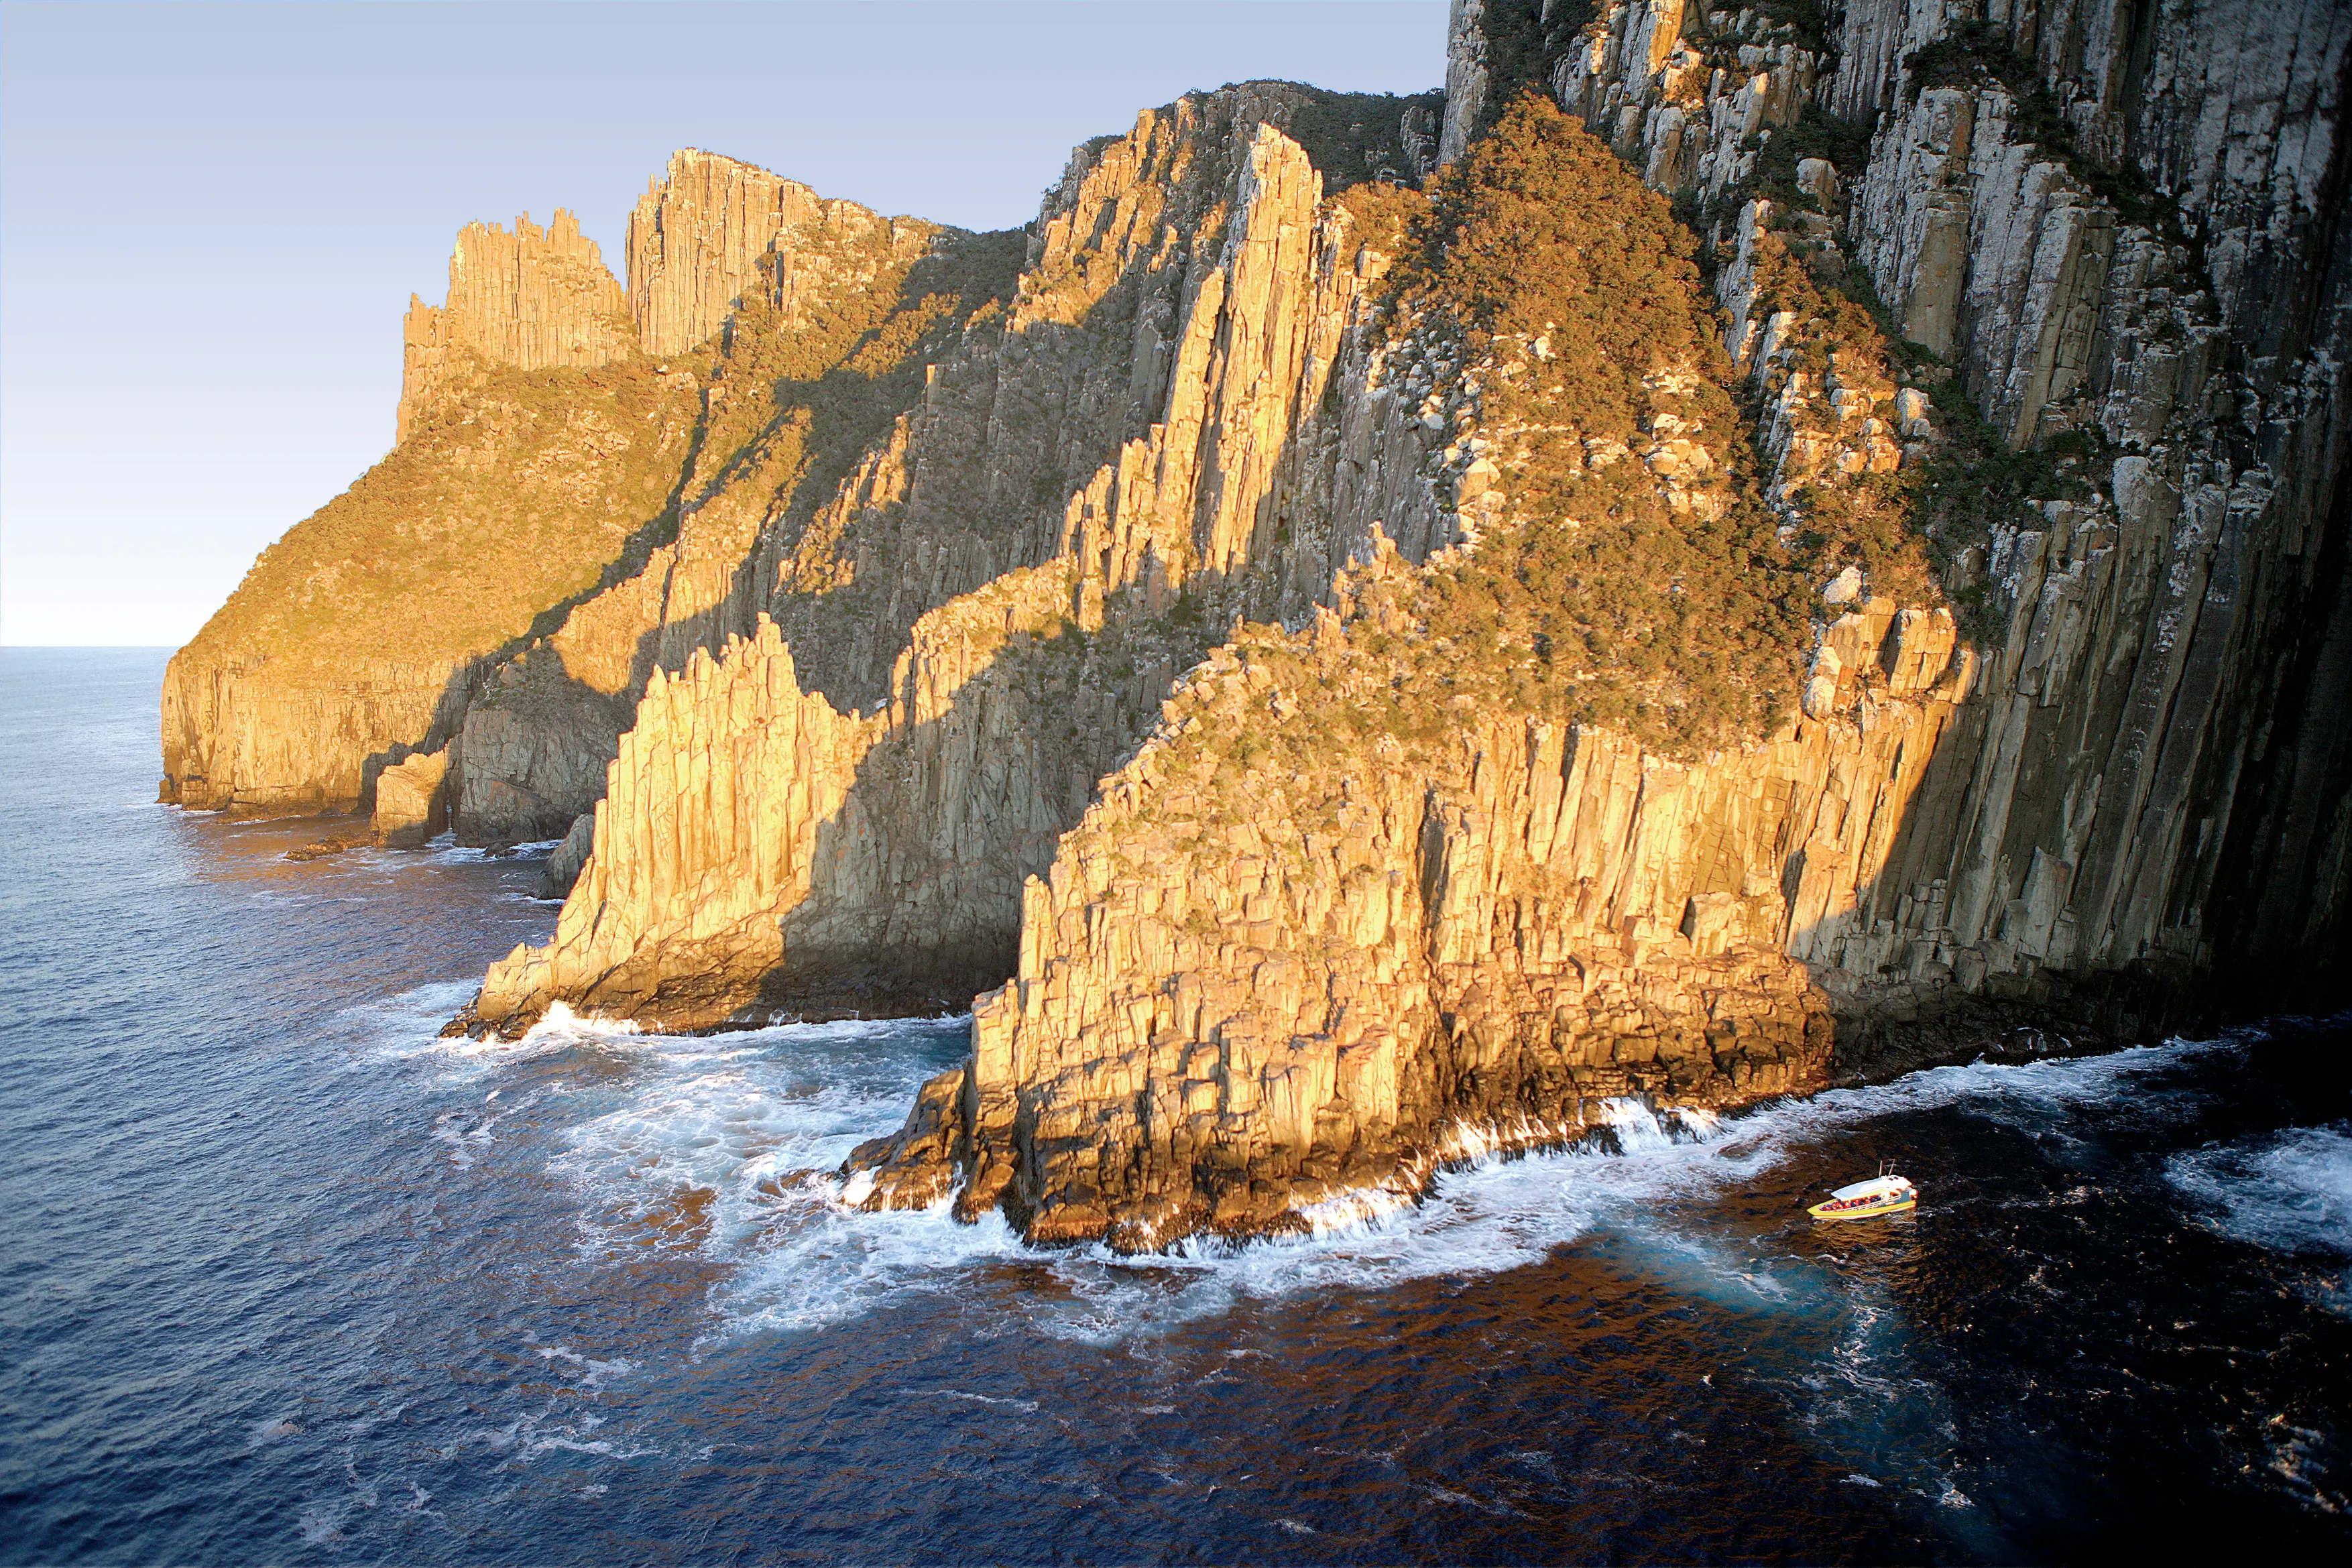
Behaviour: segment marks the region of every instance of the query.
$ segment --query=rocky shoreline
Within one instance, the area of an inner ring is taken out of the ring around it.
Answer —
[[[1029,1244],[1043,1247],[1101,1244],[1125,1254],[1157,1252],[1187,1237],[1230,1244],[1307,1232],[1319,1223],[1348,1223],[1424,1200],[1442,1176],[1480,1161],[1586,1148],[1620,1153],[1612,1102],[1636,1101],[1665,1125],[1711,1131],[1717,1116],[1831,1091],[1884,1083],[1935,1067],[1988,1062],[2004,1065],[2099,1055],[2160,1040],[2118,1038],[2077,1026],[2053,1030],[2041,1009],[1976,1009],[1932,1022],[1905,1024],[1875,1033],[1864,1052],[1809,1061],[1806,1078],[1788,1087],[1757,1094],[1733,1091],[1722,1081],[1663,1093],[1633,1073],[1613,1083],[1590,1080],[1555,1103],[1535,1105],[1523,1097],[1479,1112],[1467,1106],[1411,1135],[1360,1140],[1345,1150],[1260,1170],[1221,1168],[1198,1180],[1190,1200],[1131,1206],[1114,1221],[1079,1211],[1066,1198],[1042,1210],[1004,1191],[992,1206],[966,1119],[967,1069],[954,1069],[930,1081],[901,1131],[861,1144],[836,1170],[798,1172],[785,1179],[824,1179],[837,1185],[845,1204],[869,1211],[931,1207],[951,1199],[954,1217],[968,1223],[997,1206]]]
[[[1455,0],[1442,101],[1253,83],[1185,97],[1081,148],[1025,231],[982,236],[873,214],[712,154],[681,152],[637,210],[624,287],[570,225],[466,231],[446,308],[413,310],[399,446],[380,470],[268,556],[166,684],[166,799],[243,810],[373,804],[380,841],[560,834],[557,932],[493,965],[456,1030],[516,1035],[556,1004],[668,1030],[973,1007],[973,1053],[848,1168],[866,1205],[1002,1208],[1033,1241],[1155,1245],[1185,1233],[1253,1234],[1344,1193],[1413,1182],[1464,1126],[1559,1135],[1614,1095],[1710,1111],[2041,1036],[2116,1044],[2263,1005],[2341,998],[2352,946],[2352,241],[2341,109],[2348,37],[2327,0],[2223,0],[2127,18],[2077,3],[1980,19],[1892,0],[1811,5]],[[530,519],[529,560],[438,580],[428,562],[513,545]]]

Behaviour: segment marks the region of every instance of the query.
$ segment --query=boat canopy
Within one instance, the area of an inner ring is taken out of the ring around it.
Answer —
[[[1832,1196],[1838,1201],[1897,1194],[1912,1190],[1912,1184],[1906,1178],[1899,1176],[1885,1176],[1835,1189]]]

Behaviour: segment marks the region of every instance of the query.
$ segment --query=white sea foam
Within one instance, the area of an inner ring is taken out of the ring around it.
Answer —
[[[255,1423],[248,1430],[246,1445],[247,1449],[262,1448],[302,1432],[304,1428],[291,1417],[272,1417]]]
[[[2352,1258],[2352,1121],[2295,1129],[2178,1154],[2167,1164],[2166,1176],[2178,1187],[2212,1207],[2216,1226],[2229,1235],[2283,1254],[2323,1258],[2339,1266]],[[2352,1270],[2341,1270],[2331,1293],[2336,1311],[2352,1310]]]
[[[993,1213],[969,1226],[953,1219],[945,1202],[928,1209],[868,1215],[844,1207],[827,1193],[802,1192],[779,1207],[772,1228],[743,1250],[741,1269],[714,1298],[723,1316],[713,1339],[726,1339],[746,1332],[804,1330],[848,1321],[911,1296],[956,1291],[975,1268],[992,1262],[1037,1262],[1037,1256]]]
[[[1674,1212],[1751,1182],[1805,1145],[1879,1116],[1951,1105],[2000,1118],[2053,1113],[2132,1092],[2138,1078],[2227,1042],[2179,1042],[2105,1056],[1940,1068],[1885,1084],[1780,1103],[1731,1117],[1682,1110],[1661,1117],[1636,1100],[1611,1102],[1599,1110],[1621,1153],[1580,1146],[1514,1157],[1502,1150],[1544,1141],[1541,1129],[1463,1129],[1425,1198],[1383,1187],[1339,1196],[1305,1212],[1311,1234],[1234,1248],[1191,1239],[1163,1253],[1124,1257],[1099,1247],[1028,1255],[1056,1287],[1024,1291],[1020,1308],[1050,1334],[1108,1343],[1226,1312],[1240,1299],[1386,1287],[1412,1280],[1471,1277],[1531,1264],[1601,1226],[1640,1239],[1647,1260],[1696,1291],[1740,1309],[1844,1315],[1825,1282],[1785,1275],[1675,1225]],[[993,1218],[976,1233],[944,1216],[853,1216],[830,1207],[811,1210],[816,1231],[772,1234],[753,1270],[771,1310],[740,1319],[740,1327],[800,1326],[835,1321],[907,1287],[946,1289],[958,1264],[1022,1254]],[[1870,1369],[1885,1360],[1867,1322],[1843,1354],[1839,1381],[1874,1402],[1895,1396]],[[856,1290],[843,1293],[802,1270],[835,1275],[845,1250],[859,1256]]]
[[[602,1245],[736,1243],[770,1228],[782,1211],[833,1207],[832,1195],[796,1178],[795,1173],[836,1168],[858,1143],[897,1124],[928,1060],[904,1049],[889,1051],[894,1035],[938,1038],[939,1026],[855,1022],[801,1026],[704,1038],[632,1037],[636,1071],[619,1104],[567,1130],[553,1168],[593,1196],[602,1210],[591,1219]],[[521,1047],[545,1049],[539,1030]]]
[[[408,863],[425,863],[461,864],[487,862],[520,863],[545,860],[561,844],[561,840],[526,841],[504,848],[456,845],[453,835],[444,834],[428,842],[423,854],[413,857]]]
[[[853,1210],[831,1173],[859,1142],[896,1126],[923,1078],[963,1047],[966,1020],[846,1020],[698,1037],[645,1035],[626,1021],[582,1019],[559,1007],[519,1040],[440,1041],[445,1081],[478,1091],[480,1079],[576,1053],[599,1064],[594,1073],[544,1085],[544,1093],[574,1112],[570,1124],[558,1126],[549,1170],[581,1194],[582,1248],[592,1257],[614,1260],[664,1250],[706,1258],[724,1267],[716,1296],[726,1334],[746,1328],[805,1328],[857,1316],[898,1292],[921,1289],[983,1257],[1027,1255],[1001,1220],[961,1227],[944,1211],[866,1216]],[[489,1122],[474,1121],[488,1105],[478,1101],[446,1131],[478,1145],[482,1133],[530,1104],[529,1099]],[[564,1347],[541,1347],[542,1359],[563,1362]]]
[[[328,1020],[331,1033],[347,1036],[359,1049],[352,1067],[373,1071],[383,1063],[444,1052],[455,1042],[442,1040],[438,1033],[446,1021],[476,994],[476,982],[465,980],[425,985],[340,1010]]]
[[[1545,1139],[1543,1129],[1463,1129],[1448,1141],[1446,1166],[1423,1198],[1401,1186],[1343,1194],[1305,1211],[1311,1234],[1233,1246],[1190,1238],[1163,1253],[1124,1257],[1099,1246],[1043,1255],[1060,1289],[1025,1294],[1022,1304],[1040,1328],[1059,1337],[1107,1343],[1224,1312],[1242,1299],[1381,1288],[1416,1280],[1471,1277],[1534,1263],[1602,1223],[1641,1223],[1644,1213],[1679,1194],[1708,1190],[1751,1175],[1769,1161],[1753,1149],[1737,1155],[1722,1148],[1723,1129],[1663,1121],[1637,1101],[1605,1106],[1602,1115],[1625,1155],[1585,1147],[1514,1157],[1508,1150]],[[1554,1129],[1548,1141],[1560,1143],[1572,1129]]]
[[[326,1546],[341,1542],[343,1538],[341,1527],[349,1511],[349,1503],[313,1503],[303,1508],[298,1515],[297,1527],[305,1543],[313,1546]]]
[[[562,1052],[585,1052],[608,1065],[598,1078],[549,1087],[583,1114],[561,1130],[550,1169],[581,1192],[583,1246],[608,1260],[671,1249],[719,1263],[717,1338],[759,1330],[802,1330],[850,1320],[908,1296],[963,1290],[982,1270],[1012,1262],[1033,1272],[1015,1306],[1050,1334],[1109,1342],[1227,1311],[1238,1300],[1474,1276],[1530,1264],[1599,1227],[1644,1239],[1659,1266],[1746,1310],[1805,1312],[1830,1307],[1819,1288],[1801,1286],[1675,1224],[1675,1214],[1755,1179],[1801,1147],[1875,1117],[1949,1106],[2006,1120],[2053,1116],[2137,1091],[2144,1076],[2228,1042],[2183,1042],[2104,1056],[1938,1068],[1885,1084],[1793,1100],[1727,1116],[1689,1109],[1660,1115],[1637,1100],[1609,1102],[1596,1111],[1618,1153],[1573,1143],[1584,1128],[1458,1128],[1434,1176],[1336,1197],[1304,1213],[1309,1234],[1235,1247],[1190,1239],[1156,1255],[1119,1256],[1101,1247],[1040,1252],[1025,1249],[998,1216],[961,1226],[942,1203],[927,1211],[866,1214],[831,1172],[860,1141],[895,1130],[921,1080],[959,1051],[964,1023],[895,1021],[796,1025],[695,1039],[645,1035],[625,1021],[582,1019],[559,1007],[519,1040],[436,1041],[446,1074],[467,1082]],[[496,1123],[480,1101],[440,1131],[455,1155],[477,1155]],[[1508,1151],[1549,1143],[1552,1151],[1517,1156]]]
[[[625,1377],[637,1369],[636,1364],[621,1357],[601,1359],[583,1354],[563,1344],[551,1346],[534,1346],[542,1361],[559,1363],[576,1375],[579,1386],[593,1391],[601,1390],[607,1382]]]
[[[1601,1113],[1603,1124],[1614,1133],[1622,1152],[1629,1155],[1654,1153],[1671,1146],[1673,1139],[1656,1114],[1641,1101],[1626,1098],[1612,1098],[1601,1101]]]
[[[1635,1240],[1644,1260],[1692,1291],[1739,1309],[1843,1315],[1849,1306],[1822,1281],[1773,1270],[1676,1222],[1676,1213],[1750,1183],[1802,1147],[1881,1116],[1949,1106],[2002,1120],[2050,1116],[2138,1092],[2144,1078],[2208,1051],[2239,1049],[2230,1041],[2176,1042],[2100,1056],[1942,1067],[1883,1084],[1781,1102],[1727,1116],[1679,1109],[1660,1116],[1638,1100],[1608,1101],[1597,1110],[1621,1153],[1581,1145],[1514,1157],[1498,1150],[1546,1141],[1540,1129],[1462,1131],[1449,1151],[1461,1164],[1440,1174],[1421,1201],[1385,1188],[1339,1196],[1306,1211],[1311,1234],[1232,1248],[1190,1240],[1163,1254],[1124,1258],[1099,1247],[1045,1255],[1066,1293],[1032,1295],[1025,1306],[1048,1333],[1106,1342],[1226,1311],[1240,1298],[1382,1288],[1413,1280],[1467,1277],[1526,1266],[1600,1227]],[[1889,1397],[1870,1370],[1888,1359],[1868,1323],[1843,1357],[1856,1393]]]
[[[521,1413],[502,1427],[478,1430],[469,1438],[488,1450],[527,1463],[547,1453],[569,1453],[625,1461],[663,1454],[661,1448],[594,1436],[606,1423],[604,1416],[590,1412],[550,1408]]]
[[[1035,1413],[1040,1407],[1039,1401],[996,1396],[957,1390],[948,1390],[943,1392],[945,1397],[1013,1409],[1025,1414]]]
[[[447,1113],[436,1118],[431,1134],[434,1140],[446,1147],[449,1163],[459,1171],[471,1169],[480,1145],[488,1141],[489,1133],[468,1123],[459,1113]]]
[[[476,992],[471,983],[425,986],[341,1016],[368,1030],[376,1061],[431,1060],[446,1085],[457,1088],[475,1087],[518,1064],[572,1052],[628,1055],[670,1044],[693,1046],[700,1041],[642,1034],[633,1021],[576,1015],[566,1003],[557,1002],[525,1034],[511,1040],[492,1034],[478,1039],[464,1036],[442,1037],[441,1028]]]

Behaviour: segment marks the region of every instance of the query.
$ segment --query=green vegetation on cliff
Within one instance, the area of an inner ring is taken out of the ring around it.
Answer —
[[[1759,502],[1752,443],[1732,392],[1714,308],[1700,286],[1693,237],[1661,197],[1577,120],[1529,93],[1442,179],[1391,280],[1398,309],[1441,318],[1465,340],[1464,364],[1440,380],[1475,379],[1484,442],[1508,504],[1498,527],[1428,573],[1397,615],[1428,639],[1428,656],[1405,659],[1399,677],[1436,700],[1458,695],[1558,720],[1617,725],[1661,749],[1685,754],[1763,734],[1792,701],[1806,643],[1808,580],[1775,537],[1773,517]]]
[[[2104,440],[2095,429],[2066,432],[2037,449],[2013,450],[1986,421],[1961,381],[1927,347],[1902,340],[1862,267],[1844,265],[1805,231],[1810,216],[1765,187],[1770,213],[1750,246],[1754,281],[1751,319],[1786,310],[1793,319],[1791,367],[1823,385],[1867,392],[1880,407],[1905,383],[1918,388],[1933,407],[1936,438],[1922,462],[1916,453],[1895,471],[1838,476],[1834,484],[1809,485],[1796,497],[1806,524],[1793,542],[1796,557],[1818,580],[1851,564],[1863,570],[1873,590],[1913,605],[1952,604],[1968,636],[1979,643],[1999,639],[2002,621],[1975,565],[1998,528],[2040,528],[2042,501],[2087,499]]]
[[[1433,131],[1444,113],[1444,92],[1439,89],[1411,96],[1333,92],[1297,83],[1305,99],[1279,121],[1285,133],[1300,145],[1324,178],[1327,196],[1368,183],[1377,185],[1413,175],[1412,162],[1402,143],[1402,128],[1408,115],[1417,110]]]
[[[524,371],[479,365],[458,394],[438,404],[403,442],[345,491],[266,550],[190,645],[207,656],[268,660],[284,671],[334,678],[372,661],[454,665],[551,626],[551,612],[598,587],[634,538],[663,527],[692,431],[697,403],[687,378],[661,378],[649,362],[635,358],[597,368]]]

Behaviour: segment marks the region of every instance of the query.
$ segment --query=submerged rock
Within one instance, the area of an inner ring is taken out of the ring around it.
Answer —
[[[358,848],[365,847],[374,841],[373,835],[347,834],[323,838],[286,852],[283,858],[291,862],[305,862],[335,857]]]

